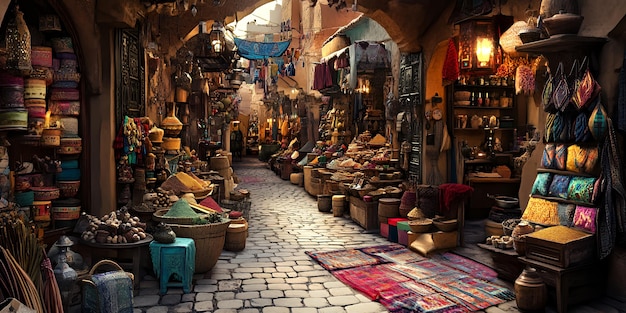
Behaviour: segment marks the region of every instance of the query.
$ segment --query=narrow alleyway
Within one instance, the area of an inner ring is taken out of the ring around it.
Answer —
[[[149,275],[142,280],[139,294],[134,297],[135,313],[175,312],[258,313],[328,313],[343,312],[354,313],[387,312],[385,308],[343,284],[304,253],[308,251],[330,250],[386,244],[387,240],[376,233],[369,234],[348,218],[335,217],[331,214],[318,212],[316,199],[307,194],[303,188],[285,181],[266,168],[265,164],[252,157],[233,163],[234,171],[241,181],[238,187],[250,190],[252,204],[249,223],[249,235],[245,250],[236,253],[223,251],[217,265],[206,275],[196,275],[192,293],[184,294],[181,288],[169,288],[166,295],[158,296],[158,282]],[[518,312],[514,300],[485,310],[490,313],[505,312]],[[600,310],[575,310],[574,312],[605,312]]]

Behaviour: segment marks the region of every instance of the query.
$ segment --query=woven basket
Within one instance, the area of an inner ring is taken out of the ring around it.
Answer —
[[[417,233],[423,233],[428,232],[431,228],[433,224],[433,223],[432,219],[424,218],[425,219],[409,220],[408,224],[412,232]]]
[[[440,220],[437,219],[433,220],[433,223],[438,230],[445,232],[450,232],[456,229],[458,224],[457,220],[456,219],[448,220]]]
[[[194,239],[196,249],[195,266],[195,273],[204,273],[210,271],[216,264],[224,246],[226,232],[231,221],[227,219],[227,221],[216,223],[200,225],[190,225],[168,224],[176,234],[179,237],[190,238]]]
[[[513,218],[515,219],[508,219],[502,222],[502,226],[504,234],[504,235],[511,236],[514,228],[521,222],[521,219],[517,218]]]
[[[508,29],[501,35],[499,43],[502,48],[509,56],[514,57],[519,56],[520,53],[516,51],[515,47],[523,44],[523,43],[519,36],[519,33],[527,29],[528,25],[526,21],[517,21]]]

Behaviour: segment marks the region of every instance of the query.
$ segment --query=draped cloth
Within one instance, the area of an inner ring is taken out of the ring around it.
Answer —
[[[618,102],[616,107],[617,115],[616,119],[617,121],[617,130],[623,133],[626,133],[626,66],[626,49],[624,52],[624,57],[623,64],[618,77]]]
[[[623,176],[623,169],[620,161],[621,159],[617,145],[617,138],[611,121],[609,118],[607,135],[602,147],[601,161],[604,171],[601,178],[605,180],[603,184],[605,188],[604,199],[604,206],[599,210],[598,227],[598,254],[601,259],[606,257],[610,254],[615,243],[618,232],[623,233],[626,231],[626,191],[624,187]]]
[[[237,46],[239,55],[247,59],[252,60],[266,59],[270,57],[277,57],[282,56],[289,46],[292,40],[276,42],[255,42],[241,39],[237,38],[234,38],[235,45]]]

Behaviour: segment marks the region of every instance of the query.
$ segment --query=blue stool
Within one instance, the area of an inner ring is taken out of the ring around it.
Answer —
[[[182,287],[185,294],[191,291],[193,275],[195,268],[195,245],[193,239],[187,238],[176,238],[175,242],[170,244],[166,244],[153,241],[150,244],[150,249],[153,266],[156,276],[159,280],[160,286],[160,293],[164,295],[167,291],[167,287]],[[170,278],[177,280],[171,282]]]

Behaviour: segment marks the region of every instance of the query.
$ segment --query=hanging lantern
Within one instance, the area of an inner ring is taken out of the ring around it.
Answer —
[[[212,29],[209,35],[212,52],[216,54],[219,54],[223,52],[224,48],[225,39],[224,34],[221,29],[221,24],[218,22],[214,22]]]
[[[493,69],[496,63],[495,58],[496,48],[500,48],[494,45],[495,39],[494,22],[490,19],[472,19],[464,22],[460,24],[459,49],[459,62],[461,70],[470,70]]]
[[[31,36],[27,25],[23,17],[23,13],[19,10],[19,6],[16,6],[15,11],[15,19],[9,22],[7,26],[6,37],[5,36],[7,51],[7,60],[6,64],[8,69],[17,71],[23,75],[29,75],[32,69],[31,58]]]

